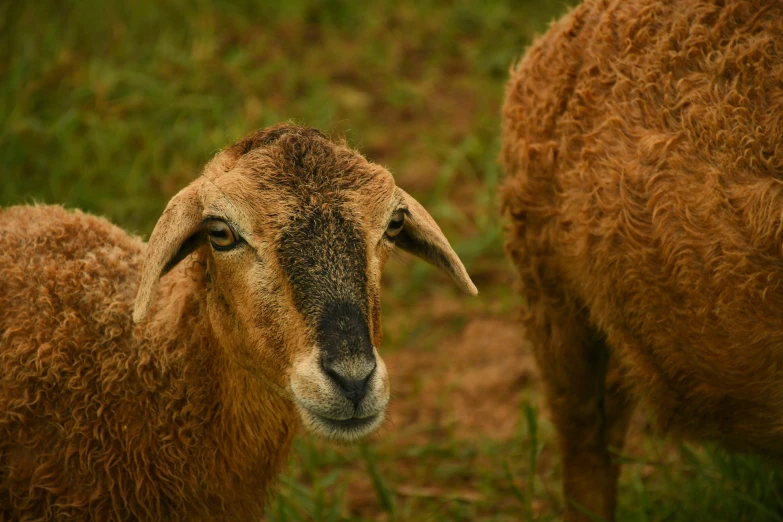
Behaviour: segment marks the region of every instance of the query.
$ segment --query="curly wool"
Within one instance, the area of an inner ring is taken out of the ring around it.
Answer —
[[[731,449],[783,456],[783,269],[783,3],[758,0],[588,0],[552,26],[511,72],[503,112],[502,160],[508,176],[500,194],[507,222],[506,249],[519,274],[525,304],[523,320],[533,346],[560,441],[565,495],[583,507],[612,521],[619,467],[612,463],[608,447],[622,447],[633,405],[641,399],[647,404],[663,429],[689,438],[719,441]],[[569,503],[566,520],[589,520]]]
[[[141,325],[133,325],[131,318],[145,244],[101,218],[52,206],[13,207],[0,211],[0,319],[0,520],[86,519],[99,520],[249,520],[263,517],[264,494],[282,468],[298,424],[292,405],[222,355],[204,317],[204,267],[196,254],[193,262],[180,264],[160,284],[157,315]]]
[[[510,223],[506,246],[519,271],[533,317],[551,310],[586,311],[589,323],[605,335],[638,395],[648,399],[662,425],[697,437],[717,439],[736,447],[782,454],[783,396],[778,368],[783,366],[783,36],[783,3],[730,0],[725,2],[620,0],[587,2],[555,25],[531,50],[511,75],[504,112],[504,161],[509,177],[501,194]]]

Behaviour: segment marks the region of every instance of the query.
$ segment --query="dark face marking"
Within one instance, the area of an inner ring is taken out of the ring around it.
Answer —
[[[367,315],[367,284],[365,247],[363,238],[350,220],[345,218],[337,209],[324,210],[322,205],[297,215],[282,235],[278,248],[278,256],[294,290],[295,304],[306,318],[319,317],[327,303],[348,302],[357,303],[363,315]]]
[[[368,300],[365,245],[362,237],[351,221],[347,219],[337,210],[325,212],[319,207],[297,218],[283,235],[278,248],[279,259],[293,289],[295,305],[307,322],[314,329],[327,366],[345,356],[361,354],[372,358],[372,346],[368,324]]]
[[[320,316],[317,332],[319,345],[323,353],[321,361],[324,368],[332,368],[341,358],[363,356],[372,359],[373,347],[365,317],[357,303],[338,301],[326,305]]]
[[[353,151],[336,145],[316,130],[286,125],[281,125],[249,138],[251,149],[263,145],[273,168],[266,167],[255,174],[260,189],[282,194],[295,209],[288,222],[284,224],[277,249],[278,259],[292,289],[294,304],[314,332],[326,358],[330,354],[346,354],[344,349],[349,346],[371,355],[372,351],[368,321],[370,311],[367,272],[367,250],[364,234],[348,207],[347,194],[364,185],[369,179],[364,165]],[[246,143],[240,150],[248,148]]]

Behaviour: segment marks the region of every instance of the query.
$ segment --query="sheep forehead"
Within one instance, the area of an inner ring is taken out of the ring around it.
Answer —
[[[253,134],[222,152],[206,167],[204,175],[215,188],[213,199],[225,198],[243,210],[249,220],[253,221],[252,228],[261,227],[270,232],[270,228],[282,233],[293,223],[301,221],[302,216],[323,215],[337,217],[365,231],[378,227],[384,222],[395,202],[395,185],[391,174],[385,169],[368,161],[355,151],[341,144],[333,143],[315,130],[289,126],[276,126],[268,130]]]

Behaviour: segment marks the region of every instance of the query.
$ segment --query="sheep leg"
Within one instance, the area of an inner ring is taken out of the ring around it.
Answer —
[[[565,520],[569,522],[595,521],[585,511],[613,522],[620,465],[611,459],[610,448],[622,449],[633,404],[621,385],[618,368],[603,340],[586,324],[586,320],[574,314],[547,314],[541,314],[537,325],[528,324],[528,329],[534,343],[536,359],[544,380],[546,395],[558,433],[563,469],[563,493],[566,501]]]

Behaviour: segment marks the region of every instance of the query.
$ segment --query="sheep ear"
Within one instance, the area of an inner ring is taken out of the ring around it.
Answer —
[[[477,295],[478,291],[469,276],[461,261],[450,245],[448,241],[437,224],[421,204],[400,188],[396,189],[406,204],[408,211],[402,230],[395,242],[398,247],[417,256],[440,269],[452,278],[462,290],[472,295]]]
[[[178,193],[172,198],[155,226],[147,244],[140,285],[136,297],[133,315],[134,323],[142,322],[147,315],[157,289],[160,278],[164,275],[203,243],[202,220],[203,207],[199,195],[200,180],[196,180]]]

